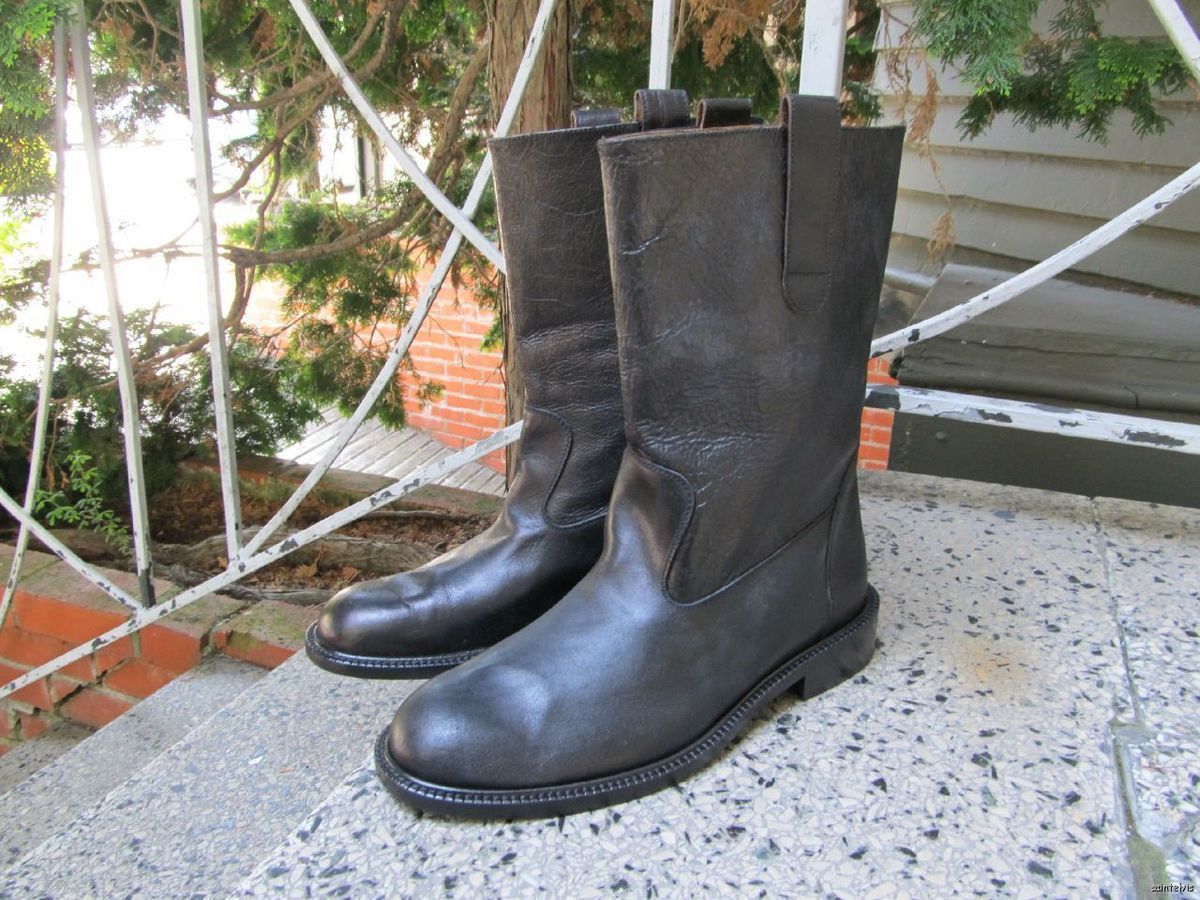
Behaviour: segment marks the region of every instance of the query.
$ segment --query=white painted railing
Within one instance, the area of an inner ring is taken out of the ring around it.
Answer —
[[[454,228],[442,250],[432,276],[376,379],[328,449],[276,515],[243,546],[227,356],[224,341],[213,210],[213,192],[198,0],[182,0],[182,23],[199,203],[217,434],[230,564],[224,572],[153,606],[145,489],[138,438],[136,388],[124,334],[94,118],[86,20],[79,0],[71,32],[76,88],[84,115],[84,145],[89,167],[124,421],[135,552],[142,597],[134,598],[81,559],[33,518],[32,508],[44,454],[54,356],[62,256],[66,33],[61,26],[55,32],[55,145],[57,162],[46,349],[32,444],[30,475],[24,505],[0,490],[0,505],[21,524],[12,565],[0,606],[0,625],[10,604],[31,534],[110,596],[134,610],[128,621],[1,686],[0,699],[101,648],[241,579],[366,514],[519,439],[522,423],[513,424],[274,544],[267,544],[337,459],[392,380],[430,308],[464,240],[471,242],[503,273],[504,257],[472,222],[492,172],[486,157],[461,210],[442,194],[390,132],[333,49],[304,0],[289,2],[352,102],[407,175]],[[1191,425],[942,392],[871,385],[865,398],[869,406],[1200,454],[1200,429]],[[1092,254],[1200,186],[1200,164],[1069,247],[956,308],[873,342],[874,356],[933,337],[1015,297]],[[848,5],[844,0],[808,0],[800,83],[802,92],[837,96],[841,88],[841,55]],[[543,43],[557,0],[542,0],[520,65],[495,132],[508,133]],[[675,0],[653,0],[650,87],[669,87]],[[1200,41],[1173,0],[1148,0],[1199,81]]]

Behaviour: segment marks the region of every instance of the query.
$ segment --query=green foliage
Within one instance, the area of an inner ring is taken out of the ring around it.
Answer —
[[[412,273],[414,262],[394,241],[381,240],[348,253],[307,259],[268,268],[264,274],[279,279],[286,288],[282,309],[287,316],[309,315],[329,310],[338,324],[363,327],[381,319],[397,320],[405,311],[401,280]],[[369,212],[356,207],[340,207],[318,201],[286,201],[269,222],[260,245],[263,250],[300,250],[345,238],[369,223]],[[227,235],[232,241],[248,243],[254,239],[257,223],[252,222],[229,228]]]
[[[0,327],[11,325],[14,320],[16,312],[43,299],[48,281],[48,261],[29,258],[27,254],[29,246],[23,234],[27,221],[19,219],[0,220]]]
[[[713,69],[704,60],[702,42],[694,39],[678,49],[672,63],[672,86],[687,90],[692,98],[719,96],[750,97],[756,114],[772,121],[778,111],[780,97],[778,81],[768,60],[750,36],[736,38],[725,60]],[[576,71],[576,89],[583,106],[618,107],[631,117],[634,91],[645,86],[645,75],[649,62],[648,31],[644,39],[626,47],[615,43],[609,34],[596,30],[580,34],[575,49]]]
[[[279,281],[285,289],[281,305],[282,312],[294,320],[282,356],[293,373],[298,394],[320,405],[335,403],[348,415],[358,404],[388,355],[388,340],[408,320],[410,300],[417,294],[419,261],[411,248],[422,246],[418,241],[384,237],[333,255],[303,257],[305,249],[351,237],[374,218],[373,205],[340,206],[320,198],[285,202],[267,223],[259,245],[267,251],[300,251],[301,259],[267,267],[263,274]],[[404,422],[403,391],[400,379],[393,379],[380,397],[374,412],[385,425],[398,428]],[[252,243],[258,231],[257,221],[231,227],[226,234],[232,242]],[[436,397],[440,389],[434,384],[417,385],[418,396],[426,401]],[[414,373],[410,364],[406,370],[411,377]]]
[[[35,496],[34,513],[42,516],[49,526],[69,525],[82,530],[91,530],[104,536],[107,542],[116,546],[125,557],[130,555],[130,541],[128,528],[114,511],[106,506],[102,490],[103,476],[99,469],[89,465],[91,457],[83,451],[73,451],[67,454],[65,462],[67,470],[63,489],[53,491],[39,490]]]
[[[0,484],[14,496],[24,489],[28,472],[28,451],[31,425],[38,395],[36,382],[29,380],[11,378],[15,365],[12,357],[0,355]]]
[[[915,30],[926,38],[931,55],[961,64],[963,77],[975,88],[957,124],[964,134],[974,138],[988,128],[1000,112],[1012,113],[1016,121],[1031,129],[1046,126],[1077,126],[1081,135],[1102,142],[1107,139],[1114,113],[1123,109],[1131,114],[1134,132],[1141,135],[1162,133],[1171,122],[1159,109],[1157,99],[1187,89],[1189,72],[1174,46],[1164,41],[1134,40],[1103,34],[1096,11],[1100,0],[1069,0],[1051,22],[1048,34],[1034,36],[1031,19],[1041,4],[1035,0],[920,0],[915,4]]]
[[[11,207],[26,211],[37,206],[49,189],[52,124],[52,33],[55,23],[64,17],[69,6],[68,0],[0,0],[0,157],[0,197]]]
[[[70,474],[71,454],[85,454],[96,475],[89,476],[106,508],[127,509],[123,428],[106,320],[82,313],[61,322],[51,394],[54,401],[49,429],[50,441],[45,476],[46,490],[53,494]],[[149,495],[175,480],[180,460],[213,455],[213,415],[210,365],[205,353],[183,355],[164,364],[140,368],[138,381],[143,459]],[[230,371],[238,444],[244,452],[270,454],[279,444],[298,440],[307,424],[319,417],[319,408],[309,399],[296,395],[297,371],[288,360],[270,354],[261,336],[245,331],[230,346]],[[0,475],[5,489],[14,494],[24,490],[38,387],[34,380],[15,376],[9,359],[0,388]],[[135,361],[167,357],[197,337],[188,327],[158,322],[152,310],[137,310],[126,317],[126,329]]]
[[[5,262],[9,256],[14,254],[23,249],[27,246],[27,242],[23,239],[22,232],[28,223],[24,220],[12,219],[0,222],[0,263]]]
[[[946,60],[962,60],[962,73],[965,80],[979,88],[1003,95],[1009,92],[1012,80],[1020,74],[1022,66],[1022,51],[1032,37],[1031,20],[1041,0],[916,0],[914,8],[917,31],[928,39],[928,49],[934,56]]]

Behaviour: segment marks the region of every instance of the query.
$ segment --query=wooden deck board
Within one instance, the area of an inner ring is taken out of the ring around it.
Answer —
[[[353,465],[347,463],[359,452],[359,448],[367,447],[385,431],[378,421],[369,421],[361,425],[357,432],[339,455],[335,462],[336,466],[354,471],[359,470]],[[321,459],[339,432],[345,421],[336,424],[327,439],[319,445],[308,449],[296,457],[294,461],[306,464],[315,464]]]
[[[376,419],[363,424],[336,461],[335,466],[346,471],[370,473],[398,479],[420,467],[449,455],[458,448],[447,447],[418,429],[406,428],[396,431],[384,428]],[[332,406],[323,412],[321,417],[301,440],[277,453],[280,458],[304,464],[316,464],[336,437],[345,421]],[[504,476],[479,463],[470,463],[445,477],[441,484],[501,496],[505,493]]]
[[[341,462],[343,467],[356,471],[370,471],[373,464],[395,452],[403,452],[404,446],[413,436],[405,430],[397,431],[382,429],[379,433],[356,437],[355,443],[348,447]]]

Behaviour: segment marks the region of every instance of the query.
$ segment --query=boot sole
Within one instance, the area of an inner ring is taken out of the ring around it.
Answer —
[[[672,786],[709,764],[757,715],[788,689],[807,701],[855,675],[868,664],[874,652],[880,599],[874,588],[869,588],[863,610],[843,628],[785,662],[751,689],[736,706],[702,736],[681,751],[649,765],[598,778],[541,788],[497,789],[461,788],[427,782],[405,772],[389,753],[387,728],[380,734],[375,746],[376,771],[387,789],[405,803],[428,812],[453,816],[493,819],[551,817],[582,812],[632,800]]]
[[[305,638],[305,649],[310,660],[320,668],[338,674],[371,679],[426,679],[452,668],[483,652],[484,648],[447,654],[407,657],[387,657],[353,654],[331,648],[319,640],[315,623],[308,628]]]

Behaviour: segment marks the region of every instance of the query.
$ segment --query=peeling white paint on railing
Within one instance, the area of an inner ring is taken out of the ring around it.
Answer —
[[[1166,32],[1176,46],[1195,79],[1200,83],[1200,37],[1193,28],[1180,4],[1175,0],[1147,0]]]
[[[364,120],[396,160],[403,172],[437,209],[501,272],[505,271],[503,256],[496,245],[485,237],[451,200],[443,194],[386,126],[378,112],[366,97],[347,67],[335,50],[304,0],[288,0],[329,67],[333,71],[342,87]]]
[[[648,83],[649,89],[666,89],[670,88],[673,44],[674,14],[675,0],[653,0],[651,16],[651,44]]]
[[[515,423],[478,442],[425,466],[384,488],[247,559],[236,561],[223,572],[151,608],[139,608],[134,600],[134,616],[126,622],[29,671],[0,687],[0,699],[123,637],[134,633],[165,616],[221,589],[375,510],[399,499],[427,484],[434,483],[455,470],[519,439],[523,423]],[[118,588],[56,541],[34,521],[30,526],[38,537],[58,552],[68,564],[84,574],[117,599],[122,599]],[[0,490],[0,503],[14,516],[23,520],[24,512],[8,494]]]
[[[215,424],[228,558],[232,558],[240,551],[242,540],[242,519],[228,355],[221,298],[219,262],[212,184],[212,170],[208,123],[208,101],[202,41],[202,21],[198,0],[181,0],[181,19],[195,171],[195,179],[204,269]]]
[[[1124,234],[1152,218],[1200,186],[1200,161],[1189,169],[1138,203],[1057,253],[969,300],[941,313],[874,340],[870,348],[873,357],[938,336],[999,306],[1057,275],[1108,245]]]
[[[53,210],[53,230],[47,299],[47,321],[45,335],[45,346],[34,425],[28,477],[23,508],[26,513],[32,513],[40,484],[52,395],[52,383],[55,361],[65,221],[64,216],[65,192],[65,152],[66,148],[65,115],[67,71],[65,26],[61,23],[55,26],[53,40],[55,93],[53,115],[55,170]],[[16,544],[0,604],[0,628],[4,624],[20,574],[29,537],[29,529],[23,522],[19,528]]]
[[[83,136],[83,144],[89,170],[101,270],[108,302],[109,326],[117,375],[125,450],[125,462],[130,500],[132,541],[142,600],[147,605],[154,603],[146,491],[141,446],[139,404],[132,360],[128,344],[123,310],[119,296],[110,223],[100,161],[100,139],[94,93],[87,28],[89,20],[82,0],[76,0],[70,30],[73,68]]]
[[[798,93],[808,95],[840,97],[842,87],[844,51],[849,9],[848,0],[807,0],[804,11],[804,23]]]
[[[452,232],[441,252],[430,279],[383,365],[360,403],[321,458],[283,505],[254,536],[237,556],[241,558],[252,556],[290,517],[330,468],[354,436],[394,377],[443,285],[463,241],[463,234],[457,227]],[[508,134],[516,117],[534,66],[540,54],[551,18],[557,5],[557,0],[542,0],[527,40],[525,51],[497,123],[494,135],[501,138]],[[487,154],[476,174],[462,212],[469,219],[473,218],[488,186],[492,171],[490,154]]]
[[[867,390],[865,406],[872,408],[1025,430],[1191,454],[1200,454],[1200,425],[1064,407],[1035,402],[1010,400],[944,391],[892,386],[869,385]]]

